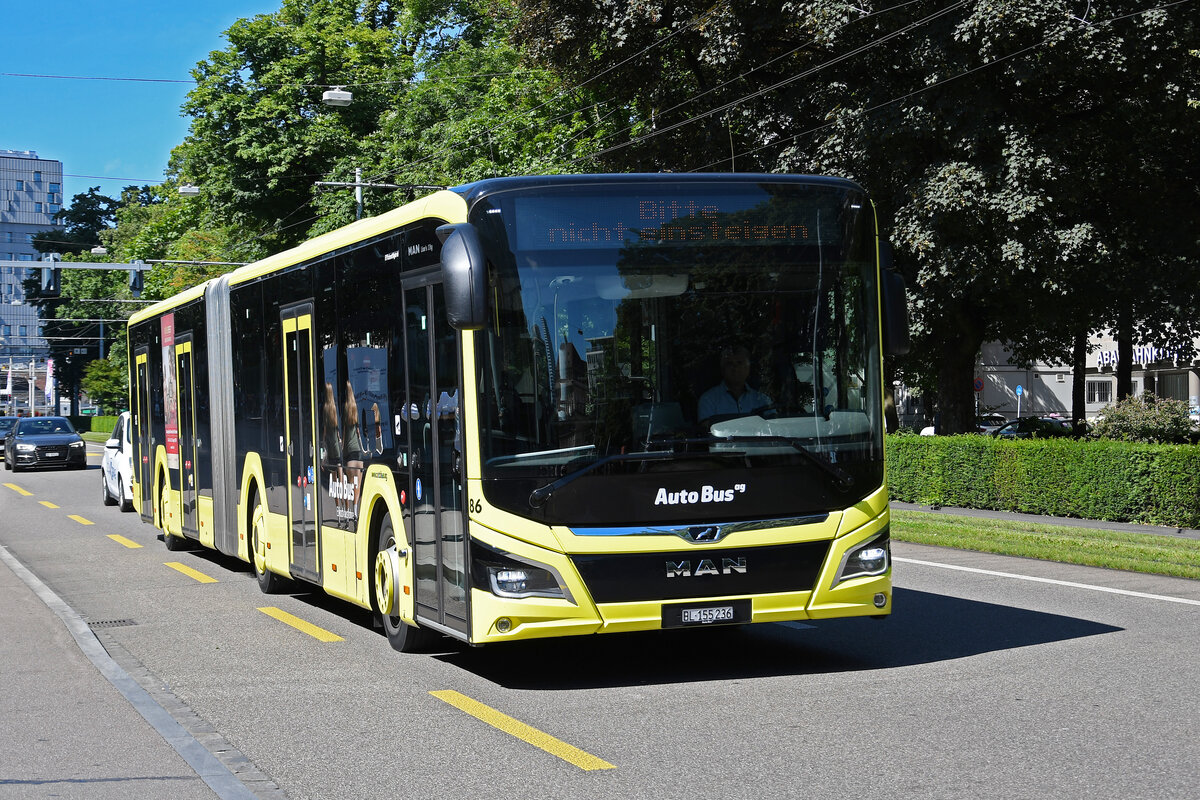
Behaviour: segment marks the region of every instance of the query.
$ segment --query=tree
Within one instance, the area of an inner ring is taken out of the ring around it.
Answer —
[[[115,223],[117,202],[108,196],[99,194],[99,186],[89,188],[87,192],[74,195],[70,204],[62,208],[54,217],[55,222],[64,226],[63,230],[53,230],[35,234],[33,241],[34,246],[40,253],[81,253],[100,244],[99,233]]]
[[[520,66],[521,54],[507,39],[515,16],[506,0],[429,0],[387,3],[376,0],[283,0],[279,12],[237,21],[226,33],[229,46],[196,65],[197,84],[182,109],[194,118],[187,138],[173,153],[169,174],[201,186],[201,197],[187,199],[193,211],[188,228],[206,253],[216,244],[240,250],[211,260],[242,261],[276,251],[355,220],[352,190],[318,191],[317,182],[350,182],[359,168],[365,182],[419,187],[453,185],[500,173],[561,171],[587,144],[575,137],[593,121],[584,119],[586,94],[560,96],[557,80],[541,68]],[[395,207],[425,189],[391,191],[368,188],[363,193],[367,216]],[[354,92],[351,106],[330,109],[319,102],[324,89],[336,84]],[[161,231],[179,202],[171,199],[145,223],[147,231]],[[174,230],[174,242],[183,242],[182,230]]]
[[[237,21],[225,34],[230,46],[199,63],[193,72],[198,84],[189,94],[182,110],[193,118],[189,134],[176,153],[178,174],[201,186],[217,219],[263,237],[270,251],[302,241],[314,217],[314,184],[327,175],[338,160],[360,153],[361,144],[377,131],[381,115],[397,106],[416,73],[415,61],[424,53],[437,50],[454,26],[469,27],[474,17],[468,4],[449,0],[400,4],[368,0],[284,0],[278,12]],[[321,104],[322,91],[336,85],[353,90],[354,100],[350,107],[332,108]]]
[[[81,382],[81,387],[94,402],[108,412],[119,412],[128,408],[128,372],[124,364],[107,358],[93,360],[88,364]]]
[[[853,178],[872,191],[884,235],[896,244],[897,262],[909,279],[914,353],[899,363],[937,402],[944,431],[970,431],[973,421],[972,375],[979,346],[988,339],[1010,342],[1019,359],[1069,360],[1079,334],[1127,319],[1128,339],[1164,331],[1190,343],[1200,260],[1195,227],[1177,224],[1199,212],[1197,155],[1189,140],[1200,117],[1189,101],[1200,97],[1200,73],[1192,53],[1200,47],[1200,23],[1186,2],[1147,12],[1143,1],[1093,0],[1087,13],[1065,0],[968,0],[958,3],[755,2],[584,2],[580,0],[514,0],[523,17],[517,35],[530,54],[601,97],[625,117],[621,133],[595,151],[603,167],[623,169],[811,171]]]

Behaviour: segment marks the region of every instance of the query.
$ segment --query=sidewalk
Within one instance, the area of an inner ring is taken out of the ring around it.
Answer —
[[[157,798],[253,798],[252,794],[111,659],[84,621],[4,548],[0,546],[0,673],[5,677],[0,706],[0,798],[57,797],[98,799]]]
[[[914,504],[891,500],[890,507],[901,510],[993,519],[1005,519],[1042,524],[1146,534],[1170,536],[1200,540],[1200,530],[1195,529],[1102,521],[1064,517],[1058,517],[999,511]]]

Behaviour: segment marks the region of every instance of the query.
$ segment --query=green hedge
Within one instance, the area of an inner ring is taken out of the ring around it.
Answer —
[[[1195,528],[1200,528],[1200,447],[1189,445],[1158,445],[1066,439],[1010,440],[974,435],[928,437],[899,435],[887,437],[888,477],[890,498],[905,502]]]
[[[82,433],[87,432],[110,433],[114,430],[118,417],[116,416],[73,416],[69,418],[76,430]]]

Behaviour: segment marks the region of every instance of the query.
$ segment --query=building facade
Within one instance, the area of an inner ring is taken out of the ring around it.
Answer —
[[[1072,414],[1073,369],[1069,366],[1037,362],[1026,366],[1015,363],[1007,346],[992,341],[982,347],[976,366],[973,382],[977,414],[999,414],[1010,420],[1022,416],[1058,416],[1069,420]],[[1132,350],[1132,396],[1147,394],[1187,402],[1194,421],[1200,422],[1200,356],[1184,356],[1150,346],[1134,346]],[[1116,400],[1117,342],[1109,333],[1090,337],[1085,372],[1085,417],[1090,421]],[[902,427],[918,430],[934,425],[935,418],[921,398],[898,382],[894,387],[899,422]],[[1196,353],[1200,353],[1199,339],[1194,342]]]
[[[55,228],[54,216],[61,210],[63,202],[63,169],[60,161],[39,158],[35,151],[0,150],[0,355],[6,364],[9,358],[27,361],[34,359],[44,362],[48,354],[47,342],[41,337],[41,323],[36,307],[26,301],[24,284],[29,272],[41,258],[32,241],[35,234]]]
[[[977,369],[977,398],[980,412],[998,412],[1011,419],[1020,416],[1071,416],[1072,367],[1037,362],[1027,368],[1013,364],[1008,349],[997,342],[983,346]],[[1132,396],[1147,394],[1186,402],[1195,416],[1200,414],[1200,358],[1181,356],[1150,346],[1134,346],[1132,350]],[[1117,343],[1109,333],[1091,336],[1085,371],[1085,417],[1091,419],[1116,400]],[[1200,340],[1194,343],[1200,352]]]

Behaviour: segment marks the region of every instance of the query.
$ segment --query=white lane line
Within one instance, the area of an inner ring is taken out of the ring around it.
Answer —
[[[899,557],[894,557],[893,561],[948,569],[987,575],[1010,578],[1075,588],[1085,589],[1134,597],[1200,606],[1200,601],[1182,598],[1144,593],[1108,587],[1037,577],[968,567]]]

